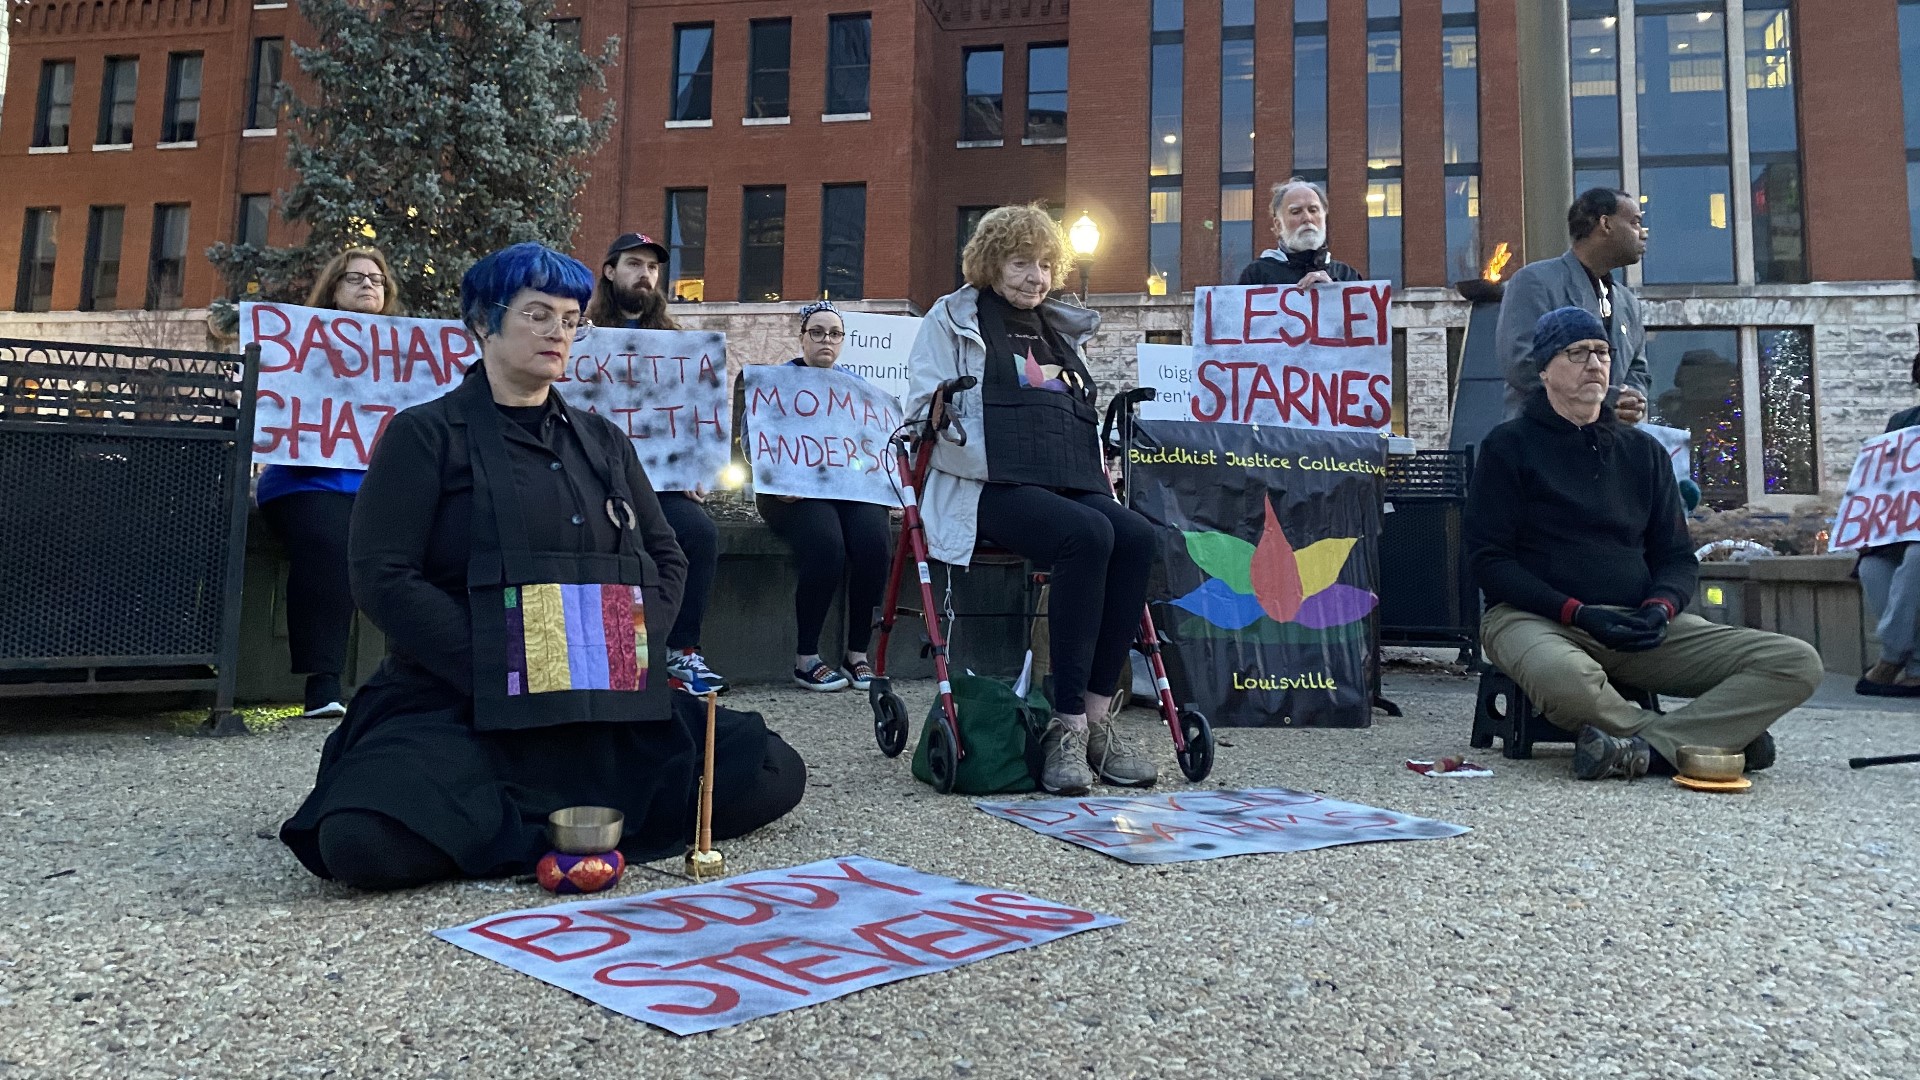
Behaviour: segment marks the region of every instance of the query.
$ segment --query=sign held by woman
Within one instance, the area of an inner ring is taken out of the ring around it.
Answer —
[[[743,443],[752,472],[755,489],[758,493],[874,503],[891,507],[902,503],[895,455],[890,452],[887,440],[902,422],[901,409],[894,397],[856,375],[831,369],[783,365],[744,368]]]

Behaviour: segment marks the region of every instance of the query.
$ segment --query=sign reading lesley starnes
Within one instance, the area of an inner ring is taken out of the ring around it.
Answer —
[[[395,412],[442,395],[458,383],[481,350],[458,321],[388,317],[269,303],[241,304],[241,342],[261,347],[254,458],[258,463],[366,469],[378,439]],[[629,437],[652,484],[658,491],[713,487],[728,459],[731,425],[723,335],[705,331],[658,331],[598,328],[572,346],[566,369],[554,385],[569,404],[607,417]]]
[[[1128,453],[1132,506],[1160,527],[1157,575],[1148,599],[1163,639],[1171,681],[1218,726],[1367,726],[1372,715],[1367,663],[1370,618],[1378,602],[1378,544],[1386,441],[1371,433],[1146,420],[1138,423]]]
[[[1169,350],[1141,354],[1140,384],[1158,387],[1168,404],[1181,409],[1178,418],[1203,422],[1304,427],[1338,431],[1384,432],[1392,420],[1391,283],[1371,281],[1334,283],[1309,287],[1271,285],[1206,287],[1196,290],[1190,352],[1185,359]],[[1164,407],[1146,412],[1147,418],[1174,419]]]
[[[1830,551],[1841,552],[1900,542],[1920,541],[1920,427],[1910,427],[1870,438],[1864,443],[1854,465],[1830,534]]]

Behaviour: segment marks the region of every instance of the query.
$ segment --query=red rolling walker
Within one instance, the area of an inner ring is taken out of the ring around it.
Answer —
[[[909,720],[904,702],[894,693],[886,669],[891,632],[900,615],[920,615],[924,621],[936,671],[941,706],[928,745],[929,766],[937,792],[950,793],[966,751],[951,690],[947,643],[940,626],[932,585],[927,542],[917,499],[928,471],[936,437],[964,446],[966,432],[951,420],[944,405],[951,395],[971,388],[977,381],[968,375],[942,385],[933,398],[928,423],[913,435],[905,425],[893,438],[890,449],[896,456],[903,494],[903,542],[895,547],[878,627],[878,641],[872,652],[874,674],[869,691],[876,741],[886,757],[898,756],[908,744]],[[1178,706],[1170,687],[1150,611],[1143,607],[1138,638],[1132,647],[1147,657],[1156,686],[1158,707],[1172,737],[1179,765],[1186,778],[1197,783],[1210,775],[1214,758],[1214,740],[1208,720],[1193,704]],[[1107,428],[1110,432],[1117,412],[1122,414],[1123,447],[1134,403],[1154,396],[1152,388],[1141,388],[1115,398],[1108,409]],[[920,609],[899,607],[902,578],[910,561],[920,584]]]

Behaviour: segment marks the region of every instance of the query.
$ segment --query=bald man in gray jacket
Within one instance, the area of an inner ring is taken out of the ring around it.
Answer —
[[[1651,382],[1645,351],[1645,331],[1638,299],[1612,272],[1641,261],[1647,245],[1638,202],[1630,193],[1597,187],[1578,196],[1568,213],[1571,248],[1558,257],[1527,264],[1505,286],[1494,345],[1506,376],[1505,417],[1516,418],[1527,395],[1539,386],[1538,370],[1531,357],[1535,324],[1547,312],[1569,306],[1584,308],[1599,318],[1608,331],[1614,356],[1613,385],[1621,390],[1614,408],[1619,420],[1634,424],[1644,418]]]

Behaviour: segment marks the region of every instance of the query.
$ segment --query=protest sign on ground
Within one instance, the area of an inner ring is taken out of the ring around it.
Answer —
[[[892,395],[860,377],[831,368],[824,369],[785,364],[749,367],[740,372],[744,384],[743,443],[757,493],[865,502],[889,506],[901,505],[896,459],[887,441],[901,423],[900,405]]]
[[[1920,428],[1909,427],[1866,439],[1853,467],[1830,534],[1830,549],[1833,553],[1905,541],[1920,541]]]
[[[846,337],[835,367],[861,376],[898,400],[905,401],[909,391],[909,355],[922,320],[917,317],[848,311],[842,313]]]
[[[616,1011],[682,1035],[733,1026],[756,1018],[837,998],[861,989],[939,971],[1124,921],[1116,918],[1004,890],[990,889],[859,856],[852,856],[636,896],[556,905],[505,913],[436,932],[435,936]]]
[[[480,349],[457,321],[388,317],[270,303],[244,303],[240,315],[241,344],[259,344],[261,353],[254,459],[260,463],[365,469],[379,435],[395,412],[440,396],[458,383]],[[567,369],[555,384],[568,404],[606,416],[631,439],[650,480],[659,491],[713,486],[728,459],[731,426],[723,336],[708,331],[649,331],[599,327],[573,345]]]
[[[981,810],[1051,837],[1092,849],[1129,863],[1152,864],[1202,860],[1245,854],[1301,851],[1362,842],[1447,838],[1468,832],[1466,827],[1284,788],[1264,788],[1099,798],[1032,800],[1011,802],[975,801]]]
[[[1292,428],[1141,420],[1128,449],[1130,505],[1154,523],[1160,550],[1149,598],[1172,683],[1217,726],[1367,726],[1372,720],[1367,666],[1371,618],[1378,603],[1378,556],[1386,441],[1377,435]]]
[[[1384,431],[1390,426],[1392,410],[1391,333],[1388,314],[1393,286],[1386,281],[1332,283],[1306,288],[1279,285],[1202,287],[1196,291],[1192,330],[1192,362],[1185,419],[1214,423],[1281,425],[1344,431]]]

